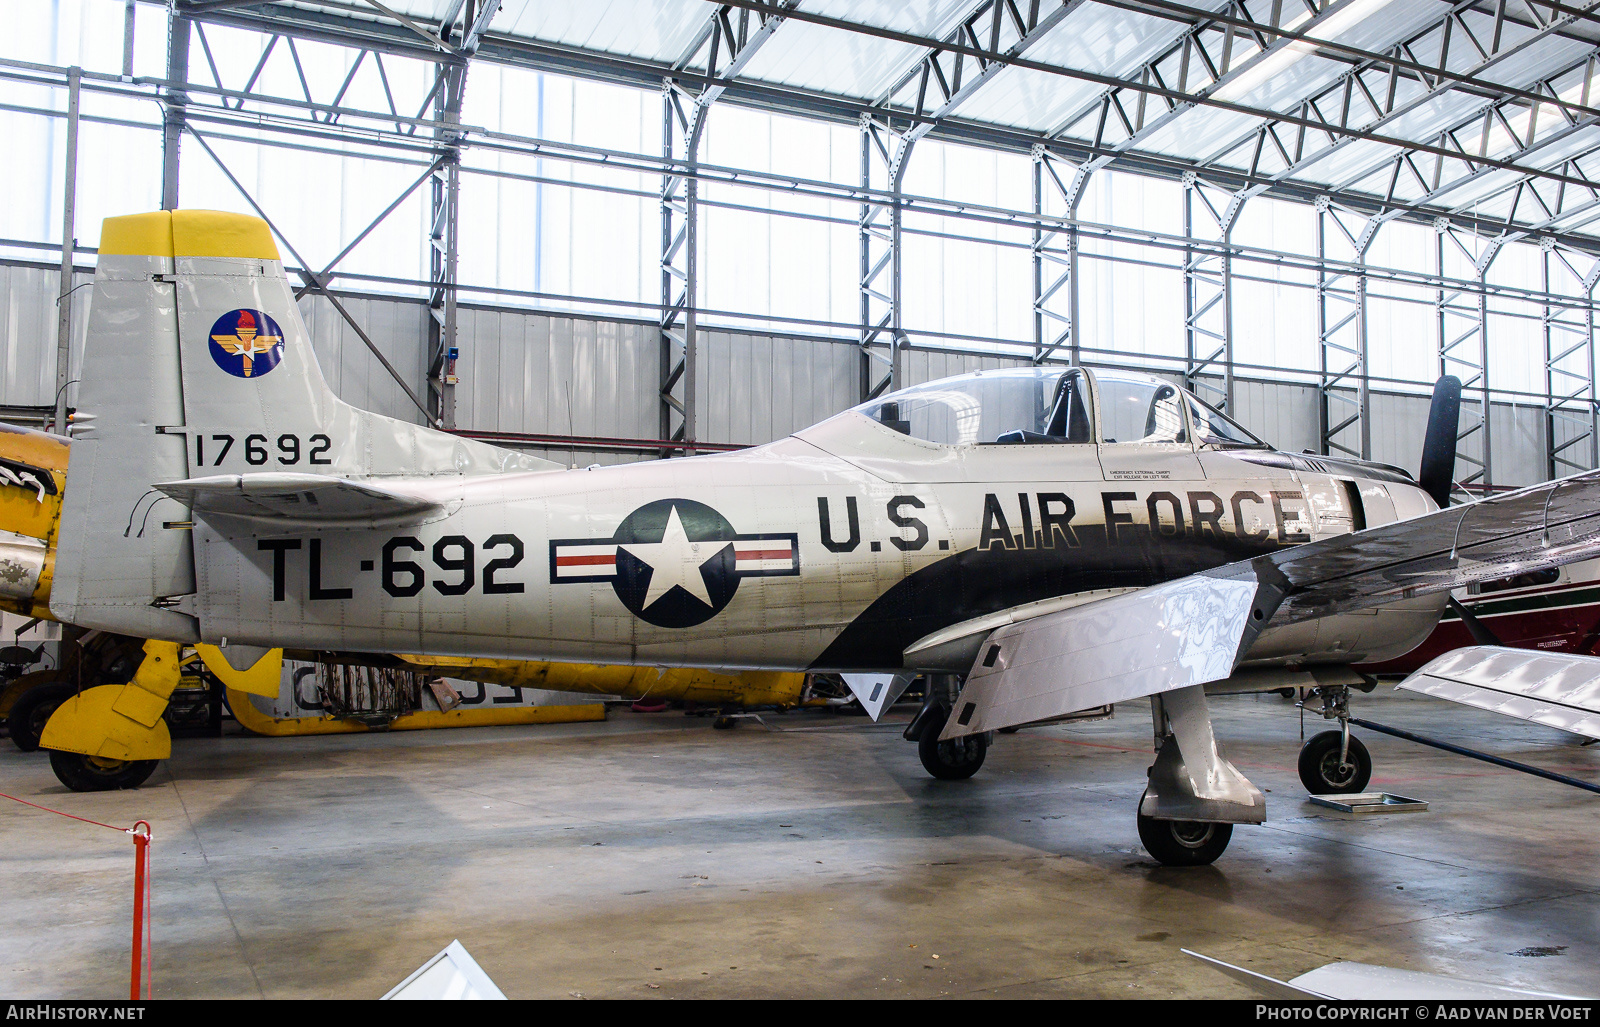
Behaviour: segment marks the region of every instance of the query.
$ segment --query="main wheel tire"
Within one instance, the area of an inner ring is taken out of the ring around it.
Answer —
[[[712,728],[719,730],[729,730],[739,727],[739,718],[733,716],[719,715],[712,721]]]
[[[1219,823],[1161,820],[1145,816],[1141,813],[1137,818],[1138,833],[1142,843],[1151,856],[1164,865],[1174,867],[1188,867],[1209,865],[1222,855],[1230,842],[1233,829],[1233,824]]]
[[[84,756],[79,754],[52,750],[49,755],[52,770],[63,784],[74,792],[90,792],[137,788],[149,778],[159,764],[158,760],[138,760],[126,761]]]
[[[1345,794],[1362,792],[1367,788],[1372,772],[1371,757],[1363,743],[1352,734],[1349,739],[1347,761],[1340,765],[1341,731],[1329,730],[1313,736],[1302,748],[1298,762],[1299,777],[1310,794]]]
[[[988,743],[987,735],[981,733],[941,742],[939,736],[948,718],[948,710],[939,709],[931,713],[918,740],[918,753],[923,766],[933,777],[943,780],[959,780],[969,778],[980,769],[985,759]]]
[[[24,752],[36,751],[44,728],[50,717],[62,703],[76,693],[76,688],[69,683],[53,682],[34,687],[17,699],[13,705],[7,720],[8,729],[13,742]]]

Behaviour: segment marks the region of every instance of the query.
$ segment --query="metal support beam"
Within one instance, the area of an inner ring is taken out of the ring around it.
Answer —
[[[81,67],[71,67],[68,72],[67,120],[64,159],[62,240],[58,299],[58,332],[56,362],[56,385],[54,430],[60,435],[66,435],[67,389],[70,381],[71,315],[75,246],[75,205],[77,186],[78,137],[80,106]]]
[[[699,182],[700,150],[710,109],[799,4],[800,0],[787,0],[771,13],[758,16],[724,5],[717,8],[690,47],[675,61],[674,74],[663,77],[663,148],[668,171],[663,176],[660,196],[662,301],[659,325],[660,371],[660,439],[684,443],[682,452],[693,456],[697,434],[697,375],[699,280]],[[703,52],[707,82],[696,92],[680,73],[696,62]]]
[[[1380,223],[1377,219],[1339,208],[1325,199],[1316,204],[1318,257],[1321,262],[1317,282],[1319,361],[1319,452],[1326,455],[1342,454],[1371,460],[1371,437],[1367,319],[1367,293],[1366,256]],[[1354,254],[1348,258],[1341,253],[1336,264],[1329,263],[1334,247]]]
[[[892,195],[890,204],[861,204],[858,226],[859,268],[859,395],[862,402],[903,387],[903,353],[910,343],[903,327],[902,267],[903,263],[903,177],[915,140],[910,140],[888,120],[865,114],[860,119],[861,159],[861,184],[864,189],[885,189]]]
[[[1446,278],[1447,258],[1465,260],[1472,268],[1479,287],[1470,294],[1463,289],[1440,287],[1436,298],[1440,373],[1454,375],[1462,381],[1462,418],[1457,439],[1456,475],[1459,484],[1493,485],[1491,403],[1488,364],[1488,311],[1487,272],[1502,244],[1500,239],[1487,240],[1469,235],[1464,244],[1460,233],[1441,220],[1436,226],[1436,264],[1441,279]]]
[[[1600,466],[1600,435],[1596,431],[1597,401],[1593,333],[1594,319],[1592,303],[1579,309],[1573,304],[1558,304],[1552,294],[1544,299],[1542,323],[1546,401],[1545,434],[1548,478],[1555,478]],[[1600,261],[1593,261],[1585,274],[1580,272],[1568,253],[1549,242],[1542,247],[1542,277],[1547,293],[1559,284],[1570,294],[1589,295],[1600,272]]]
[[[179,157],[180,145],[185,126],[185,106],[189,98],[182,85],[188,83],[190,38],[192,27],[191,18],[175,14],[169,19],[169,41],[167,75],[167,86],[162,90],[163,119],[162,209],[177,209],[179,202]]]
[[[661,261],[662,306],[659,327],[661,383],[659,387],[660,439],[684,443],[684,454],[691,455],[697,432],[696,411],[698,332],[698,179],[690,175],[664,175],[661,196]],[[663,84],[663,138],[665,158],[696,165],[706,108],[690,96],[686,105],[677,84],[669,80]],[[664,449],[660,456],[672,455]]]
[[[459,202],[460,188],[459,137],[447,128],[437,131],[436,166],[431,175],[429,236],[428,361],[429,413],[436,427],[455,428],[455,391],[459,382],[456,367],[459,356],[457,322],[457,291]],[[438,70],[443,81],[435,98],[435,118],[449,125],[459,122],[466,67],[447,65]]]
[[[133,73],[133,65],[136,19],[136,0],[126,0],[125,4],[123,34],[122,75],[124,79],[131,80]]]
[[[1044,363],[1065,347],[1069,364],[1076,366],[1081,363],[1080,311],[1079,230],[1076,222],[1081,195],[1092,173],[1081,165],[1069,165],[1041,145],[1033,149],[1033,213],[1046,214],[1050,206],[1059,205],[1065,210],[1069,223],[1047,228],[1042,222],[1035,225],[1032,241],[1034,364]]]
[[[1186,250],[1183,271],[1185,282],[1185,382],[1189,388],[1225,412],[1232,413],[1234,402],[1233,309],[1233,260],[1231,232],[1247,197],[1240,193],[1229,194],[1216,190],[1192,173],[1184,177],[1183,217],[1185,238],[1193,243],[1202,241],[1221,244],[1202,247],[1193,245]],[[1220,387],[1213,381],[1219,373],[1223,381]]]

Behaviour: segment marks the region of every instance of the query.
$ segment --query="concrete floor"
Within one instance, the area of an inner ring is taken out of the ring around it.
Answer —
[[[290,739],[179,740],[173,757],[141,791],[78,796],[60,787],[43,757],[0,743],[0,789],[97,820],[154,824],[154,975],[156,996],[378,997],[456,937],[510,997],[1252,997],[1244,988],[1181,955],[1180,945],[1286,978],[1335,959],[1352,959],[1576,994],[1600,991],[1600,797],[1369,733],[1377,787],[1433,801],[1430,812],[1355,820],[1306,804],[1295,773],[1299,719],[1279,697],[1239,697],[1212,702],[1224,750],[1268,794],[1269,824],[1240,830],[1217,866],[1191,870],[1158,868],[1138,845],[1132,809],[1150,759],[1147,706],[1126,703],[1112,722],[1033,729],[999,739],[979,776],[958,784],[929,780],[895,726],[818,714],[775,718],[787,731],[713,731],[705,719],[623,713],[597,724]],[[0,802],[0,995],[102,999],[126,994],[132,852],[126,837]],[[1358,716],[1448,737],[1588,779],[1600,779],[1600,746],[1580,750],[1567,735],[1385,689],[1358,701]]]

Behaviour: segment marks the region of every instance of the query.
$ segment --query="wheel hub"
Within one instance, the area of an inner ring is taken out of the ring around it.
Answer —
[[[1179,843],[1187,848],[1196,849],[1200,848],[1208,842],[1214,831],[1214,824],[1203,822],[1170,821],[1170,828],[1173,838]]]

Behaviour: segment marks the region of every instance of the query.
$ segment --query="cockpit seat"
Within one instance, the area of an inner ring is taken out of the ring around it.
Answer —
[[[1063,443],[1069,441],[1062,436],[1017,429],[1003,433],[996,438],[995,444],[1024,444]]]

